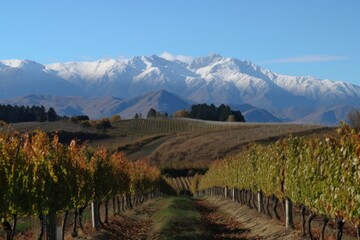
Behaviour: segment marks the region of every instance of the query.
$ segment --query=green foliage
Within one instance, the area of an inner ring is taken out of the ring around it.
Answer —
[[[350,125],[351,126],[357,130],[358,131],[360,131],[360,111],[359,109],[351,111],[347,115],[347,119]]]
[[[8,123],[28,122],[32,122],[36,121],[38,122],[51,121],[55,121],[61,118],[56,114],[56,111],[51,107],[47,112],[44,106],[31,106],[33,107],[25,106],[21,106],[1,105],[0,103],[0,120],[4,121]]]
[[[48,111],[47,112],[47,120],[50,121],[56,121],[60,118],[59,117],[54,109],[55,108],[50,107]]]
[[[196,195],[198,191],[199,187],[199,184],[201,180],[202,175],[196,174],[195,174],[191,182],[191,191],[193,195]]]
[[[110,122],[116,122],[121,120],[121,116],[119,115],[113,115],[110,120]]]
[[[230,116],[230,120],[240,122],[245,122],[245,120],[240,111],[232,111],[230,107],[226,105],[222,104],[218,107],[217,107],[213,104],[209,105],[205,104],[197,104],[191,106],[191,110],[189,114],[190,118],[206,120],[215,121],[228,121]]]
[[[180,110],[178,111],[173,114],[173,118],[189,118],[190,114],[189,111],[185,110]]]
[[[147,116],[148,120],[150,118],[156,118],[157,116],[157,111],[153,108],[152,108],[148,111]]]
[[[86,115],[77,115],[79,116],[74,116],[70,117],[70,121],[75,122],[88,121],[89,119],[90,118]]]
[[[201,218],[200,214],[195,207],[191,199],[184,197],[171,197],[164,200],[163,207],[153,215],[152,219],[154,223],[155,230],[159,233],[159,239],[199,239],[210,239],[205,229],[203,229],[201,222]]]
[[[354,130],[343,124],[339,130],[339,138],[331,137],[323,139],[314,138],[310,139],[291,136],[268,146],[254,145],[249,146],[247,151],[241,155],[221,161],[214,162],[200,183],[199,188],[204,189],[214,186],[227,186],[231,188],[249,189],[255,192],[262,190],[266,196],[274,195],[281,199],[287,197],[297,204],[303,204],[312,211],[320,215],[325,215],[331,218],[339,217],[356,225],[360,226],[360,136]]]
[[[85,145],[79,145],[73,140],[69,145],[61,144],[57,135],[51,140],[45,132],[36,131],[31,134],[22,134],[9,130],[0,134],[0,218],[5,220],[15,215],[19,217],[46,214],[81,207],[93,199],[102,201],[121,194],[127,193],[131,190],[133,194],[143,194],[155,191],[159,188],[160,172],[157,168],[149,166],[147,162],[141,161],[133,163],[129,162],[122,153],[112,153],[103,148],[94,151]]]

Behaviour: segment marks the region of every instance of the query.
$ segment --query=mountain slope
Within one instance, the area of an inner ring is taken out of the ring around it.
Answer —
[[[59,96],[63,96],[82,95],[85,93],[80,88],[57,76],[52,71],[47,69],[42,65],[32,61],[26,60],[23,61],[19,60],[9,60],[5,61],[0,61],[0,98],[9,98],[21,96],[29,94],[49,94]]]
[[[318,108],[309,114],[305,116],[302,118],[296,120],[296,122],[305,123],[314,123],[330,125],[337,125],[339,122],[339,120],[347,121],[347,115],[350,111],[354,110],[354,108],[348,105],[336,105],[334,106],[326,107],[322,107]]]
[[[161,90],[128,100],[123,100],[119,98],[111,97],[90,98],[82,97],[68,97],[45,95],[39,95],[33,94],[22,97],[9,99],[4,99],[0,100],[0,104],[21,105],[29,106],[36,105],[42,105],[47,108],[53,107],[59,115],[66,115],[70,116],[75,115],[87,115],[92,119],[96,119],[104,117],[110,117],[118,113],[123,118],[133,118],[136,113],[141,113],[143,117],[146,117],[148,111],[152,108],[154,108],[158,111],[170,114],[180,109],[185,109],[189,108],[190,104],[175,95],[163,90]]]
[[[105,111],[87,109],[92,115],[108,114],[115,111],[122,111],[129,107],[127,101],[119,105],[117,98],[130,99],[163,89],[175,93],[182,98],[191,103],[238,104],[249,104],[257,108],[265,109],[279,118],[287,120],[312,119],[305,117],[317,109],[344,106],[356,107],[360,106],[360,87],[349,83],[317,79],[313,77],[301,77],[281,75],[260,67],[250,62],[213,54],[208,56],[196,58],[191,62],[187,63],[176,60],[170,61],[155,55],[134,57],[130,59],[107,59],[91,62],[80,62],[58,63],[43,65],[30,61],[10,60],[0,61],[0,98],[18,97],[29,94],[47,94],[59,96],[79,96],[93,98],[101,98],[114,95],[115,99],[108,99],[113,106],[113,110]],[[338,121],[343,114],[335,114],[334,120]],[[129,115],[135,112],[130,110],[123,113]],[[101,108],[101,105],[92,105],[93,108]],[[261,115],[258,111],[254,116]],[[345,107],[344,111],[349,108]]]
[[[221,103],[234,104],[248,103],[257,107],[275,110],[292,107],[319,106],[330,104],[353,104],[360,99],[360,87],[349,83],[317,79],[313,77],[300,77],[281,75],[255,65],[248,61],[244,61],[213,54],[205,57],[195,58],[190,64],[178,61],[169,61],[155,55],[135,57],[128,59],[114,60],[116,59],[101,60],[94,62],[70,63],[59,63],[46,65],[46,69],[54,71],[57,75],[82,88],[88,95],[105,96],[111,95],[127,98],[145,94],[150,91],[165,89],[171,92],[175,92],[181,96],[193,102]]]
[[[235,110],[240,110],[246,121],[247,122],[281,122],[281,120],[269,112],[264,109],[258,108],[253,106],[249,104],[243,104],[239,105],[231,105],[230,107]]]
[[[133,118],[136,113],[141,114],[144,118],[152,107],[159,112],[164,113],[172,114],[177,111],[183,109],[188,109],[190,106],[190,104],[175,95],[168,92],[164,90],[159,91],[150,93],[143,96],[137,97],[127,101],[128,107],[124,110],[119,113],[124,118]]]

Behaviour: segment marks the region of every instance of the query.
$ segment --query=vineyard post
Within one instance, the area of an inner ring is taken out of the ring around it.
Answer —
[[[258,212],[261,213],[263,208],[263,195],[261,191],[258,191],[257,195],[258,199]]]
[[[235,188],[232,188],[232,201],[235,201]]]
[[[48,230],[49,235],[48,239],[51,240],[57,240],[62,238],[61,234],[59,234],[58,233],[57,221],[56,217],[56,213],[54,212],[50,212],[48,216],[49,222],[48,226],[49,228],[49,232]],[[61,233],[61,231],[59,232],[60,233]]]
[[[228,196],[228,188],[226,185],[224,188],[224,197],[227,198]]]
[[[99,202],[95,201],[91,203],[92,219],[92,224],[93,228],[96,228],[94,229],[99,230],[99,213],[98,208],[99,210],[98,203]]]
[[[290,199],[286,198],[285,201],[285,205],[286,219],[286,223],[285,221],[286,228],[294,228],[293,218],[293,214],[292,209],[293,211],[293,206],[291,205],[293,205]]]

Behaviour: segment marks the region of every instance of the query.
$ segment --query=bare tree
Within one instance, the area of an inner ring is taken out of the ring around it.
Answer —
[[[352,111],[347,114],[347,118],[350,125],[352,127],[358,131],[360,130],[360,110],[354,110]]]

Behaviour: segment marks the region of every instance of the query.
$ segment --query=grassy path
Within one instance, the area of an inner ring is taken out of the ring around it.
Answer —
[[[102,240],[109,239],[144,239],[153,240],[157,239],[162,240],[204,240],[221,239],[225,240],[236,239],[248,240],[269,239],[281,239],[286,240],[299,239],[296,232],[287,230],[278,223],[259,215],[256,211],[249,209],[229,200],[230,199],[210,197],[195,199],[187,197],[178,196],[176,197],[160,198],[149,201],[138,207],[134,210],[128,211],[110,219],[110,223],[104,226],[101,231],[92,235],[81,239],[98,239]]]

